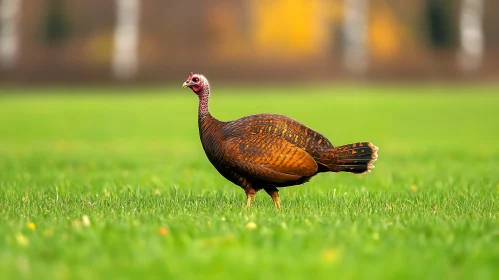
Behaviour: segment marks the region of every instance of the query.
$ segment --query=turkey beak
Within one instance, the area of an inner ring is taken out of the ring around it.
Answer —
[[[189,81],[187,81],[182,84],[182,88],[185,88],[190,86]]]

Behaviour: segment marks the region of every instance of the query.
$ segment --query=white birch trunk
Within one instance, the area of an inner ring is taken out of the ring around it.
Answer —
[[[2,68],[9,69],[15,67],[17,60],[19,41],[19,27],[18,29],[20,14],[20,10],[21,0],[3,0],[0,4],[0,65]]]
[[[461,69],[465,71],[476,71],[480,68],[484,51],[483,19],[484,9],[484,0],[462,0],[461,6],[460,25],[460,38],[461,48],[459,58]]]
[[[367,70],[368,64],[367,35],[368,5],[368,0],[345,0],[345,13],[343,23],[344,45],[344,52],[343,56],[345,68],[352,73],[357,74],[363,74]]]
[[[125,79],[133,77],[136,74],[138,66],[138,42],[140,29],[139,26],[141,0],[116,0],[117,18],[114,41],[113,72],[116,78],[121,79]]]

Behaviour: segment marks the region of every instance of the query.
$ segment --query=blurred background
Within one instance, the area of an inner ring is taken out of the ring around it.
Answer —
[[[190,71],[204,73],[212,79],[233,81],[318,80],[340,80],[349,79],[403,81],[464,80],[495,81],[499,76],[499,1],[491,0],[216,0],[117,0],[111,1],[89,0],[0,0],[0,84],[61,83],[158,83],[183,81]]]

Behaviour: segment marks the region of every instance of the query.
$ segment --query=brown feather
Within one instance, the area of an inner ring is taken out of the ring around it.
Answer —
[[[297,181],[305,177],[311,176],[317,173],[318,166],[313,158],[304,150],[276,135],[252,134],[248,134],[245,136],[231,137],[225,142],[223,151],[229,166],[250,177],[273,184],[281,184],[289,182]]]

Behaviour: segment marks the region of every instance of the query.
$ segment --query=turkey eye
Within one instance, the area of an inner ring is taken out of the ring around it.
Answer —
[[[192,81],[194,82],[198,82],[200,80],[197,78],[193,78]]]

